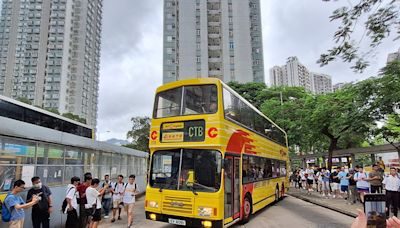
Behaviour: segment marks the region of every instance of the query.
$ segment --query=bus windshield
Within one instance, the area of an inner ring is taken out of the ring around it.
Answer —
[[[169,90],[163,91],[157,94],[155,102],[153,118],[162,118],[166,117],[187,115],[204,114],[211,114],[217,112],[217,89],[216,85],[198,85],[194,86],[187,86],[174,88]]]
[[[215,192],[219,190],[221,183],[221,171],[222,157],[220,151],[210,150],[176,149],[178,150],[159,151],[155,152],[153,156],[150,182],[150,186],[157,188],[164,189],[188,191],[207,192]]]

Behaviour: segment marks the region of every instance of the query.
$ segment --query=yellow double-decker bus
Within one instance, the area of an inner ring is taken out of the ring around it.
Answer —
[[[146,218],[156,221],[161,221],[173,224],[194,227],[227,227],[240,221],[247,222],[252,214],[269,204],[282,198],[288,186],[287,170],[288,160],[287,138],[285,132],[238,94],[218,79],[206,78],[177,81],[163,85],[157,89],[151,126],[149,144],[151,155],[151,162],[145,202]]]

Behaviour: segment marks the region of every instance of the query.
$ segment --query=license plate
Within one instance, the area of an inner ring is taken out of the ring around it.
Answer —
[[[170,224],[185,226],[186,226],[186,222],[185,220],[173,219],[169,218],[168,221]]]

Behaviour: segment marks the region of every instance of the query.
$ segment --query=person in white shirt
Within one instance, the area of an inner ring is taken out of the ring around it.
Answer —
[[[78,227],[78,212],[77,214],[78,209],[77,196],[78,198],[79,194],[76,189],[80,181],[80,177],[72,177],[71,180],[71,184],[68,185],[65,198],[67,202],[66,212],[67,214],[67,218],[65,226],[67,228],[74,228]]]
[[[311,194],[312,191],[314,191],[313,188],[314,176],[314,172],[313,168],[310,167],[306,169],[307,179],[307,188],[308,194]]]
[[[361,203],[364,203],[364,195],[369,192],[370,187],[368,175],[369,174],[365,173],[362,166],[358,166],[358,172],[355,174],[354,179],[356,182],[357,190],[360,195],[360,199]]]
[[[398,210],[399,193],[398,191],[400,187],[400,180],[394,167],[393,167],[391,168],[390,169],[390,175],[386,176],[383,181],[382,183],[384,184],[386,192],[386,216],[389,217],[390,208],[391,204],[393,208],[393,213],[397,218]]]
[[[112,186],[111,192],[113,193],[112,200],[113,198],[113,217],[111,221],[112,223],[116,221],[115,220],[117,210],[118,208],[118,220],[121,220],[120,214],[121,216],[121,212],[122,206],[123,208],[122,201],[122,197],[124,193],[125,189],[125,184],[123,181],[123,175],[118,175],[118,180],[116,184],[115,182]]]
[[[302,168],[300,171],[301,185],[302,185],[301,188],[306,189],[306,182],[307,178],[306,177],[306,170],[305,172]]]
[[[92,218],[89,225],[89,228],[97,228],[98,224],[101,219],[101,212],[102,204],[101,200],[102,196],[107,189],[109,188],[109,184],[105,185],[99,192],[97,189],[99,185],[100,181],[99,179],[95,178],[96,179],[92,179],[91,186],[88,187],[85,192],[86,194],[87,204],[85,204],[85,208],[88,214],[88,216],[92,216]]]
[[[135,201],[135,197],[136,195],[139,191],[135,182],[135,175],[130,175],[129,178],[128,183],[125,188],[124,196],[123,197],[123,201],[128,217],[128,227],[131,227],[133,222],[133,216]]]

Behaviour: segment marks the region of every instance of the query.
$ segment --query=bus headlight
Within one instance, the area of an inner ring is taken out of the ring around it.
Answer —
[[[154,201],[150,201],[149,203],[149,207],[156,208],[158,208],[158,202]]]
[[[210,217],[212,214],[213,209],[212,208],[204,207],[198,207],[198,215],[201,216],[206,217]]]

